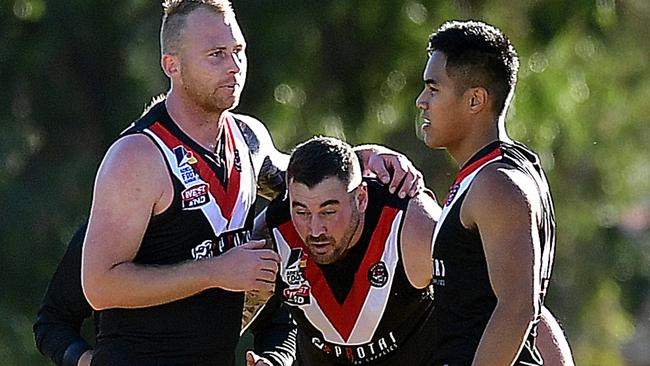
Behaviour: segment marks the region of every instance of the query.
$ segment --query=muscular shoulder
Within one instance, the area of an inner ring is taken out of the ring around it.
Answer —
[[[119,161],[121,165],[125,168],[136,166],[144,168],[149,165],[157,165],[162,162],[160,152],[150,138],[142,134],[131,134],[122,137],[115,141],[110,147],[105,156],[105,161]]]
[[[479,172],[469,190],[461,210],[461,219],[468,228],[476,227],[476,223],[482,219],[503,220],[507,222],[518,222],[525,218],[530,217],[532,208],[537,206],[540,197],[535,194],[536,190],[534,183],[525,173],[515,167],[501,163],[495,163],[487,166]]]
[[[158,149],[150,139],[144,135],[140,134],[133,134],[121,137],[111,145],[104,158],[97,177],[98,181],[111,182],[120,185],[133,184],[155,190],[158,185],[154,182],[159,182],[163,180],[168,179],[164,163]]]

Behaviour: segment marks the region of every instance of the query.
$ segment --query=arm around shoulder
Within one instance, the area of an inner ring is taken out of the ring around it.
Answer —
[[[284,175],[289,161],[289,155],[280,152],[275,146],[267,127],[259,120],[251,116],[236,114],[235,117],[244,124],[244,134],[252,153],[254,169],[258,178],[258,194],[267,199],[272,199],[285,189]]]

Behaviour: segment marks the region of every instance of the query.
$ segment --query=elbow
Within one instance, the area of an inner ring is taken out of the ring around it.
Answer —
[[[538,307],[535,300],[528,297],[522,297],[510,297],[509,301],[498,301],[497,307],[501,313],[507,316],[510,320],[511,326],[518,329],[524,330],[529,328],[531,324],[535,321],[537,314],[537,309]]]
[[[104,310],[113,307],[111,301],[110,291],[108,291],[107,281],[102,280],[101,276],[92,273],[88,273],[88,271],[82,271],[82,285],[83,293],[89,305],[96,311]]]

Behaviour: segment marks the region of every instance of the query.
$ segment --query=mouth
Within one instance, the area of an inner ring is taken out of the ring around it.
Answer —
[[[421,117],[423,121],[423,122],[421,126],[422,129],[426,129],[431,126],[431,122],[428,117],[422,116]]]
[[[239,87],[240,84],[235,82],[236,83],[231,83],[225,84],[220,87],[225,88],[226,88],[234,90],[235,88]]]
[[[309,246],[311,251],[315,254],[319,255],[326,254],[331,246],[331,242],[328,240],[326,241],[309,241]]]

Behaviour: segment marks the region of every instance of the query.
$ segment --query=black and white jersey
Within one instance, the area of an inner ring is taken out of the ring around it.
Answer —
[[[431,320],[432,300],[428,290],[414,288],[408,280],[403,265],[400,240],[408,199],[401,199],[388,192],[387,188],[374,181],[367,181],[369,200],[362,236],[342,260],[326,265],[319,265],[311,259],[290,218],[288,198],[277,199],[270,204],[267,210],[267,221],[275,245],[281,257],[279,279],[276,290],[283,298],[298,325],[298,362],[302,365],[325,365],[329,364],[352,365],[428,365],[430,358]]]
[[[435,350],[435,364],[466,365],[471,364],[482,335],[496,305],[497,300],[491,288],[482,242],[478,231],[466,229],[460,221],[460,209],[474,178],[485,166],[496,162],[508,165],[524,173],[538,190],[540,207],[534,208],[543,214],[537,219],[541,257],[539,278],[540,282],[535,285],[540,294],[540,306],[543,301],[551,274],[555,245],[555,222],[553,205],[548,183],[536,155],[519,143],[494,142],[477,152],[460,171],[445,200],[440,220],[434,234],[434,270],[435,336],[432,341],[432,346]],[[518,358],[516,365],[541,365],[542,362],[535,347],[536,325],[529,332],[525,345]]]
[[[183,132],[168,115],[164,101],[154,106],[128,129],[122,135],[141,134],[148,137],[159,149],[166,163],[174,188],[173,202],[165,211],[151,218],[134,261],[142,265],[163,265],[218,256],[249,239],[252,226],[256,193],[256,177],[249,148],[239,124],[232,114],[228,114],[219,139],[220,145],[215,152],[206,150]],[[112,364],[163,365],[231,365],[234,361],[234,350],[238,342],[244,295],[240,292],[231,292],[219,289],[210,289],[190,297],[159,306],[136,309],[112,309],[99,311],[101,325],[94,365]]]

